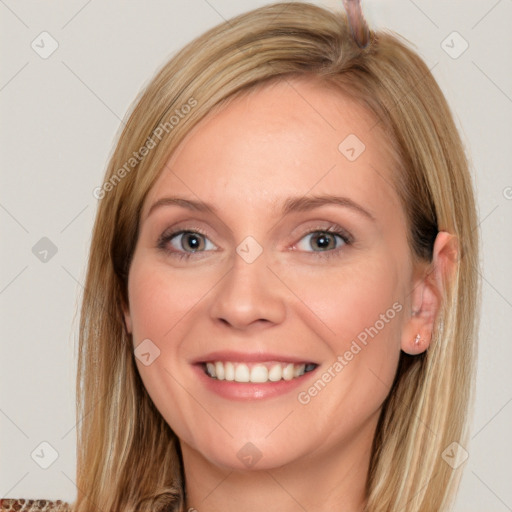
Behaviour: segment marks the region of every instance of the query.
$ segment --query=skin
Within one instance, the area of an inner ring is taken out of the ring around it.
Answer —
[[[394,378],[401,349],[410,354],[422,353],[428,346],[442,291],[442,275],[450,273],[454,264],[452,236],[442,231],[436,239],[433,265],[414,263],[406,239],[405,215],[391,182],[395,159],[388,142],[372,116],[339,92],[327,89],[312,80],[298,79],[262,87],[202,120],[184,139],[146,198],[141,215],[141,227],[129,275],[129,307],[125,307],[125,320],[135,346],[149,338],[161,352],[149,367],[136,360],[140,375],[157,408],[180,439],[184,462],[188,506],[201,511],[322,510],[362,511],[371,446],[380,411]],[[199,380],[190,362],[214,349],[291,354],[320,364],[313,374],[306,374],[300,387],[284,395],[262,400],[229,400],[210,391]],[[297,392],[308,390],[366,328],[374,325],[395,303],[402,307],[307,405],[298,401]],[[349,198],[374,215],[374,221],[349,208],[330,204],[284,216],[279,212],[286,197],[335,194]],[[181,237],[165,243],[171,254],[157,247],[159,236],[170,228],[205,231],[202,250],[194,253]],[[211,203],[219,213],[192,211],[179,206],[162,206],[147,214],[154,201],[171,195]],[[327,229],[335,223],[350,233],[354,241],[347,245],[335,236],[326,250],[307,234]],[[354,134],[367,146],[355,161],[349,161],[337,148],[348,134]],[[249,264],[235,250],[248,235],[254,238],[264,251]],[[248,441],[262,457],[250,468],[236,455]],[[188,251],[192,256],[185,260],[171,255]],[[418,346],[413,343],[417,333],[422,337]]]

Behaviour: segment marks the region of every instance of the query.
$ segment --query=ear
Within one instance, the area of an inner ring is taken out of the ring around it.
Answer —
[[[417,355],[424,352],[430,345],[436,318],[440,310],[445,292],[446,283],[452,279],[458,264],[458,247],[457,236],[441,230],[437,235],[434,245],[432,263],[427,266],[423,265],[416,272],[416,276],[413,282],[413,288],[411,294],[411,306],[410,317],[402,330],[401,349],[409,355]]]

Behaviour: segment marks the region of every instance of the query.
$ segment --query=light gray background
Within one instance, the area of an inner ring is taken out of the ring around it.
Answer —
[[[96,1],[73,0],[52,2],[0,0],[2,46],[0,81],[2,164],[0,191],[1,248],[0,283],[1,332],[0,466],[0,497],[46,498],[73,501],[76,495],[75,354],[77,310],[97,201],[91,191],[100,184],[119,124],[132,101],[162,63],[196,35],[234,15],[268,3],[262,0]],[[469,454],[455,511],[512,511],[512,444],[510,437],[512,422],[511,331],[512,303],[511,240],[512,194],[511,151],[512,111],[512,0],[431,1],[423,0],[365,0],[362,5],[372,28],[386,27],[403,35],[417,47],[444,91],[453,110],[473,164],[483,245],[483,300],[476,401]],[[60,45],[52,55],[44,60],[30,45],[46,30]],[[31,250],[42,237],[48,237],[59,251],[44,263]],[[451,32],[457,31],[470,47],[455,60],[441,45],[453,46],[452,53],[462,50],[463,41]],[[47,441],[59,455],[47,470],[38,464],[51,462],[52,448],[40,444]],[[327,0],[314,2],[328,7],[341,5],[341,1]]]

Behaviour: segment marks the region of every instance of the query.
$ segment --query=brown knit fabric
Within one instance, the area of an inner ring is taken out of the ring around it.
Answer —
[[[0,512],[8,511],[13,512],[68,512],[70,509],[69,504],[60,500],[53,501],[49,500],[17,499],[0,499]]]

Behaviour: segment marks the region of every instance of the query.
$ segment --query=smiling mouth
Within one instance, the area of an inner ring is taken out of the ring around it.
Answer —
[[[232,381],[242,383],[259,383],[276,382],[282,380],[287,381],[298,378],[309,372],[313,371],[318,365],[314,363],[306,363],[298,364],[282,362],[245,363],[225,361],[217,361],[213,362],[207,362],[202,364],[205,374],[214,379],[219,380]]]

